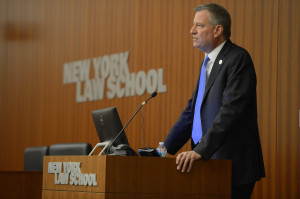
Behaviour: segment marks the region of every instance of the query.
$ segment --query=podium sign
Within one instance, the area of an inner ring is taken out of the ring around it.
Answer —
[[[226,198],[230,199],[231,189],[231,160],[200,160],[195,162],[191,172],[187,173],[182,173],[176,169],[175,158],[142,157],[106,156],[45,156],[44,160],[43,185],[43,199],[54,198],[69,198],[74,197],[79,198],[122,199],[130,198],[135,199],[149,199],[153,198],[164,199],[181,199],[185,198],[202,199],[215,199]]]

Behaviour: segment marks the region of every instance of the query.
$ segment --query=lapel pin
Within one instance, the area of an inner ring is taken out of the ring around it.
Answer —
[[[223,64],[222,63],[222,60],[219,60],[219,65]]]

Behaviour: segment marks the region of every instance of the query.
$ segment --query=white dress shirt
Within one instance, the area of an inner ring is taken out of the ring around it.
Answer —
[[[206,80],[207,81],[211,72],[213,65],[219,53],[227,40],[225,41],[218,46],[212,51],[208,54],[206,54],[209,58],[210,59],[207,64],[206,73],[207,76],[205,77],[207,77]]]

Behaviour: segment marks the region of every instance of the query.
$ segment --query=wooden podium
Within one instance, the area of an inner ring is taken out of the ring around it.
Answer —
[[[176,170],[175,158],[141,157],[107,156],[45,156],[44,161],[42,199],[54,198],[99,199],[184,199],[188,198],[193,199],[230,199],[231,189],[231,160],[204,160],[196,161],[190,173],[182,173]],[[70,164],[78,164],[80,161],[80,167],[81,177],[74,178]],[[64,170],[63,166],[59,172],[68,173],[66,178],[58,176],[66,176],[66,174],[56,174],[52,173],[50,168],[58,170],[60,166],[65,164],[69,165],[69,169]],[[87,182],[92,182],[92,178],[88,179],[89,173],[96,176],[97,187],[93,185],[89,186]],[[81,182],[88,185],[70,185],[70,179],[76,179],[78,183],[80,178]],[[60,179],[67,180],[67,184],[54,184]]]

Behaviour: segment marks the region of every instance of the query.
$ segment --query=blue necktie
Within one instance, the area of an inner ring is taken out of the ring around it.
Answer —
[[[201,68],[201,72],[200,76],[198,92],[196,102],[194,113],[193,127],[192,132],[192,138],[195,144],[197,144],[200,140],[202,136],[202,128],[200,110],[201,106],[205,89],[206,81],[206,70],[208,61],[210,60],[208,56],[206,55]]]

